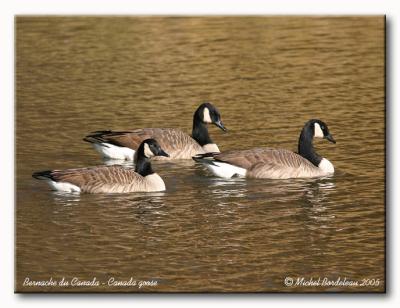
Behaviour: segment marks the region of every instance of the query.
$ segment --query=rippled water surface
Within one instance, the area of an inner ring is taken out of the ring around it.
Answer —
[[[264,291],[384,291],[385,232],[384,77],[384,17],[313,18],[307,17],[234,17],[158,18],[18,17],[16,21],[16,160],[16,291]],[[93,130],[151,127],[176,127],[190,133],[193,111],[205,99],[218,106],[229,133],[210,127],[211,136],[222,150],[268,146],[296,150],[300,130],[307,119],[318,118],[325,120],[337,142],[336,146],[321,140],[315,141],[318,152],[333,162],[337,171],[334,176],[320,179],[271,180],[217,179],[192,161],[154,162],[153,167],[165,180],[167,191],[160,193],[138,193],[115,195],[78,195],[53,193],[45,183],[34,180],[31,175],[33,171],[100,165],[105,163],[81,137]],[[330,286],[285,286],[285,277],[312,279],[350,280],[375,279],[378,285],[352,287]],[[61,279],[100,280],[100,287],[31,287],[22,285],[27,276],[32,280]],[[109,287],[106,283],[110,277],[120,280],[155,280],[158,284],[152,287]]]

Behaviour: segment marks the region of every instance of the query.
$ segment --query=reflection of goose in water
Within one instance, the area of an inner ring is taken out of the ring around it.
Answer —
[[[310,182],[310,184],[308,188],[304,190],[304,198],[305,198],[312,204],[316,205],[320,204],[328,198],[330,194],[334,191],[336,187],[335,183],[330,179],[332,178],[326,178],[326,179],[313,182]]]
[[[165,192],[152,192],[154,193],[144,194],[142,196],[128,197],[121,196],[123,199],[123,204],[122,211],[133,219],[138,222],[142,225],[145,225],[150,227],[154,227],[162,225],[166,221],[168,216],[169,210],[165,203]]]
[[[328,177],[308,182],[304,188],[302,196],[299,196],[299,200],[301,204],[301,213],[299,216],[299,222],[308,230],[319,230],[328,228],[335,220],[335,215],[329,209],[331,194],[336,191],[335,179],[331,177]],[[314,238],[314,235],[309,235]]]
[[[66,226],[75,225],[82,225],[93,231],[109,227],[121,229],[121,225],[125,225],[125,227],[137,225],[136,222],[151,227],[155,227],[160,225],[167,221],[169,210],[165,203],[166,192],[155,192],[128,194],[74,194],[56,191],[53,196],[54,204],[57,205],[52,208],[53,213],[57,215],[52,216],[52,222],[58,225]],[[87,201],[90,207],[83,206]],[[112,206],[118,203],[118,207]],[[93,212],[97,213],[93,217]]]
[[[69,207],[77,205],[79,205],[82,200],[81,199],[81,195],[79,194],[71,194],[70,192],[60,191],[55,191],[54,194],[54,203],[63,207]],[[60,207],[56,207],[57,210]]]
[[[307,199],[307,203],[314,203],[323,202],[335,189],[335,185],[332,177],[324,177],[322,178],[300,179],[272,180],[249,179],[239,178],[226,179],[218,178],[208,178],[209,188],[211,196],[216,199],[233,198],[244,198],[250,200],[268,200],[268,204],[276,202],[283,203],[296,203],[300,200]]]
[[[225,198],[236,197],[234,198],[246,197],[248,192],[246,188],[247,182],[243,179],[238,178],[232,179],[225,179],[215,178],[211,179],[209,188],[211,193],[215,198],[220,199]]]

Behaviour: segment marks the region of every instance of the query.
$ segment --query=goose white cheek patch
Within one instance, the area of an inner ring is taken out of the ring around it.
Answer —
[[[150,149],[148,144],[146,142],[144,145],[144,155],[149,158],[155,155],[153,153]]]
[[[323,138],[324,136],[323,132],[319,124],[317,123],[315,123],[314,126],[314,137],[316,137]]]
[[[203,113],[203,121],[206,123],[212,123],[211,116],[210,118],[210,113],[208,108],[204,108]]]

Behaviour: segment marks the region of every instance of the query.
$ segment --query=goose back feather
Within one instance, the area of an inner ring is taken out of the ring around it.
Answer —
[[[150,138],[156,139],[160,145],[171,157],[156,156],[153,159],[157,160],[170,159],[189,159],[195,155],[205,153],[204,149],[192,138],[187,134],[178,129],[170,128],[142,128],[144,129],[139,129],[123,131],[102,131],[94,132],[86,137],[86,139],[93,143],[104,143],[124,148],[137,149],[143,140]],[[133,160],[133,156],[129,159]],[[131,153],[134,155],[135,151]]]
[[[214,161],[218,165],[218,162],[245,169],[245,174],[241,174],[238,171],[237,175],[244,175],[250,178],[288,179],[288,178],[311,177],[315,177],[324,175],[323,171],[301,156],[293,152],[284,149],[262,148],[256,148],[251,150],[229,151],[212,155]],[[223,166],[215,166],[209,165],[209,168],[222,168]]]
[[[79,168],[73,169],[48,171],[48,175],[46,176],[48,179],[57,183],[68,183],[80,188],[80,192],[89,193],[118,193],[141,192],[161,191],[166,189],[164,183],[158,175],[154,173],[154,174],[144,177],[137,173],[132,169],[123,167],[119,165],[113,165],[111,166],[98,166],[86,168]],[[158,177],[161,181],[157,181]],[[41,175],[36,174],[36,177]]]

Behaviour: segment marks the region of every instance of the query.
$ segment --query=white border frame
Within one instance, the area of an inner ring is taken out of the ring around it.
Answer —
[[[198,306],[215,303],[219,305],[223,303],[240,306],[249,301],[256,306],[268,304],[291,305],[307,307],[333,307],[337,305],[361,303],[366,307],[374,307],[378,304],[392,304],[400,302],[400,298],[395,278],[400,277],[399,269],[394,260],[399,260],[399,223],[393,221],[399,218],[399,208],[398,184],[399,166],[395,158],[399,158],[399,124],[395,119],[399,120],[398,79],[399,66],[395,55],[399,55],[399,39],[400,1],[396,0],[346,0],[308,0],[304,1],[296,0],[265,1],[259,0],[203,0],[199,1],[157,0],[136,1],[132,0],[82,0],[78,1],[68,0],[1,0],[0,5],[0,35],[1,39],[0,70],[1,77],[0,98],[1,155],[2,161],[0,185],[1,207],[0,219],[2,263],[0,281],[0,293],[2,301],[5,306],[19,307],[27,305],[31,307],[44,307],[58,305],[65,306],[80,304],[94,304],[98,307],[106,307],[115,302],[124,306],[130,306],[134,303],[146,304],[153,303],[175,307]],[[308,15],[313,14],[332,15],[386,14],[388,27],[387,38],[387,155],[387,277],[387,295],[267,295],[191,295],[134,295],[126,296],[58,295],[14,295],[14,288],[14,147],[14,16],[23,14],[58,15],[70,14],[89,15],[206,15]]]

